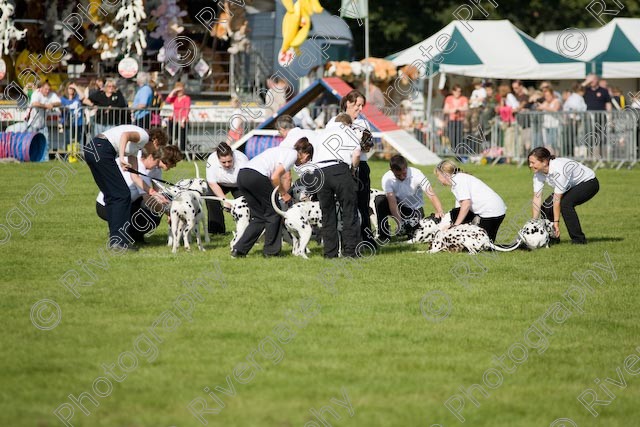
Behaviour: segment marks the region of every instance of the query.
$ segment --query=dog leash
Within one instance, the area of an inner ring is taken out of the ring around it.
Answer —
[[[174,186],[176,185],[168,181],[157,178],[152,177],[135,169],[130,168],[126,170],[128,171],[128,172],[143,176],[148,177],[153,180],[169,185]]]

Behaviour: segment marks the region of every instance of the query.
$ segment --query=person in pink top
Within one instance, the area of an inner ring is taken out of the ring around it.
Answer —
[[[443,111],[448,119],[448,135],[450,140],[452,152],[456,153],[457,146],[463,142],[463,128],[464,118],[469,106],[468,98],[462,95],[462,90],[459,85],[455,85],[453,88],[452,94],[446,97],[445,99]]]
[[[178,138],[179,147],[181,151],[186,151],[186,130],[191,104],[191,98],[185,94],[184,85],[182,82],[177,82],[172,90],[168,95],[165,101],[168,104],[173,104],[173,113],[172,118],[169,124],[169,128],[171,132],[172,139]]]

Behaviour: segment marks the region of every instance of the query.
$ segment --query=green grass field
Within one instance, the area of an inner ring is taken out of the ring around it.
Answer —
[[[105,251],[107,225],[95,215],[96,187],[85,164],[0,164],[0,239],[1,279],[0,426],[277,426],[573,426],[635,426],[640,418],[640,326],[638,280],[640,171],[599,169],[601,192],[578,211],[590,243],[585,246],[569,245],[564,227],[562,243],[549,249],[483,255],[415,253],[426,247],[391,244],[374,257],[353,262],[328,262],[313,242],[311,260],[294,258],[262,259],[260,243],[245,260],[229,257],[229,236],[216,236],[203,252],[171,254],[166,245],[166,222],[138,253],[119,255]],[[530,215],[531,172],[514,166],[468,168],[502,195],[509,208],[499,239],[509,240],[510,219],[521,225]],[[165,175],[169,181],[193,174],[193,165],[186,163]],[[387,165],[382,162],[373,162],[372,181],[377,188]],[[454,205],[450,191],[438,184],[436,189],[446,207]],[[436,183],[430,167],[421,169]]]

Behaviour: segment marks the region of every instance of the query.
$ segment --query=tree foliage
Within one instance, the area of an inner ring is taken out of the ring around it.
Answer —
[[[568,28],[596,28],[602,25],[586,8],[592,0],[533,0],[529,1],[481,0],[478,7],[474,0],[452,2],[441,0],[413,0],[405,2],[394,0],[369,0],[370,33],[370,56],[383,57],[409,47],[430,36],[455,19],[454,12],[465,5],[473,10],[473,19],[508,19],[517,27],[534,38],[542,31],[561,30]],[[360,26],[357,20],[347,19],[354,36],[355,57],[359,59],[364,57],[364,25]],[[640,17],[640,2],[636,0],[615,0],[623,4],[624,8],[618,12],[618,17]],[[322,5],[330,12],[337,15],[341,5],[341,0],[321,0]],[[613,0],[603,0],[609,10],[617,9]],[[614,17],[610,15],[603,15],[599,18],[607,22]],[[488,16],[484,16],[479,6],[487,12]]]

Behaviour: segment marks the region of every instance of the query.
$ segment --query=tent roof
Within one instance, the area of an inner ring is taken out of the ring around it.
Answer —
[[[574,33],[575,40],[570,42],[572,47],[583,43],[583,51],[577,58],[588,63],[587,72],[594,72],[606,78],[631,78],[640,77],[640,18],[614,18],[608,24],[596,29],[579,29],[582,34]],[[551,31],[541,33],[536,37],[537,41],[550,49],[557,51],[562,47],[561,37],[562,31]]]
[[[480,21],[453,21],[435,34],[421,42],[388,58],[398,65],[403,65],[431,60],[441,71],[468,76],[491,78],[551,79],[583,78],[585,74],[585,65],[580,61],[565,57],[536,43],[533,39],[518,29],[509,20],[482,20]]]

